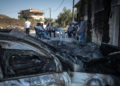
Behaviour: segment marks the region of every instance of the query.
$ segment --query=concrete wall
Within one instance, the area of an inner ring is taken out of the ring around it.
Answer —
[[[110,27],[110,32],[109,30],[110,36],[110,40],[109,44],[111,44],[117,46],[118,46],[118,43],[119,39],[118,41],[119,37],[119,26],[120,28],[119,24],[120,20],[119,21],[120,17],[119,19],[120,15],[120,11],[119,13],[120,9],[120,6],[116,6],[112,8],[112,17],[110,19],[110,23],[109,21]]]
[[[96,44],[100,45],[102,40],[102,34],[100,34],[97,30],[98,26],[97,29],[94,24],[95,24],[95,13],[98,13],[95,11],[94,4],[93,2],[92,5],[92,16],[91,20],[92,24],[92,42],[96,43]]]
[[[109,32],[110,40],[109,44],[113,45],[118,46],[119,38],[119,32],[120,24],[119,26],[120,22],[120,6],[116,6],[112,7],[112,9],[111,16],[109,22],[110,27]],[[102,40],[102,34],[99,34],[96,30],[95,32],[94,23],[94,14],[92,14],[92,21],[91,19],[93,27],[92,30],[93,28],[92,33],[92,42],[96,43],[96,44],[100,45]]]
[[[42,19],[43,22],[44,20],[44,16],[40,15],[36,15],[32,14],[31,17],[34,19],[38,20]]]
[[[119,38],[119,34],[120,30],[119,32],[120,27],[119,23],[120,25],[120,0],[117,0],[113,6],[112,4],[112,9],[111,16],[109,22],[110,29],[109,30],[110,42],[108,43],[116,46],[118,46]],[[93,0],[93,2],[91,2],[92,6],[92,16],[91,20],[92,24],[92,42],[96,43],[96,44],[100,45],[102,40],[102,34],[98,33],[100,32],[95,31],[94,23],[95,21],[94,22],[95,16],[95,12],[97,13],[99,11],[100,11],[100,12],[104,10],[101,6],[100,9],[101,10],[96,11],[94,10],[96,10],[95,6],[95,2],[94,4],[95,1],[98,2],[96,1],[98,0]],[[87,20],[88,19],[86,9],[88,8],[86,7],[85,6],[85,11],[84,20]]]

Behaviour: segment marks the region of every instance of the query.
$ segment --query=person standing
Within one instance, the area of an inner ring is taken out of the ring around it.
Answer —
[[[78,26],[79,23],[77,21],[74,25],[73,30],[73,37],[77,39],[77,31],[79,28],[79,24]]]
[[[51,31],[54,35],[54,37],[56,37],[54,25],[53,27],[53,22],[51,25]]]
[[[26,34],[30,35],[29,34],[31,25],[31,23],[27,18],[24,24],[24,26],[26,30]]]
[[[50,24],[48,23],[45,28],[45,29],[47,33],[47,36],[49,34],[49,30]]]
[[[49,23],[48,32],[50,36],[51,38],[52,36],[52,32],[54,35],[54,37],[56,37],[55,30],[53,26],[53,23],[51,23],[50,25]]]
[[[76,31],[80,34],[81,42],[81,46],[84,46],[86,43],[86,39],[85,34],[87,27],[87,22],[88,21],[85,20],[81,21],[79,29]]]
[[[70,24],[68,28],[68,37],[70,38],[72,36],[73,28],[72,24]]]

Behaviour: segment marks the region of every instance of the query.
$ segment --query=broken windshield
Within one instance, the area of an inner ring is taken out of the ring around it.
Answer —
[[[53,59],[45,56],[40,55],[36,55],[35,53],[31,51],[27,51],[26,49],[26,51],[16,50],[9,50],[11,49],[7,50],[5,49],[2,55],[1,62],[2,62],[1,66],[2,64],[3,73],[5,78],[9,78],[21,76],[35,74],[37,74],[51,72],[56,72],[56,67],[55,63]],[[26,52],[25,54],[21,52]],[[30,52],[29,53],[29,54],[26,53]]]

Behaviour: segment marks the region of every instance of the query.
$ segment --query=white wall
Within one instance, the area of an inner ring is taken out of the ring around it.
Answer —
[[[37,20],[42,19],[43,22],[44,20],[44,16],[36,15],[31,15],[31,17]]]

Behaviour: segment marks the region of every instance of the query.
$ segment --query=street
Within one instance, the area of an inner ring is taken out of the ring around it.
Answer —
[[[120,0],[0,0],[0,86],[120,86]]]

